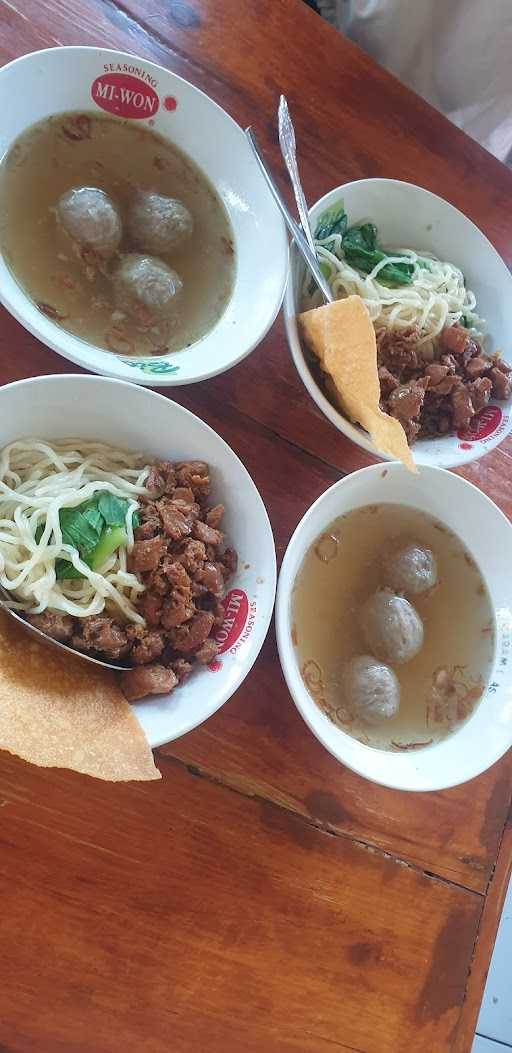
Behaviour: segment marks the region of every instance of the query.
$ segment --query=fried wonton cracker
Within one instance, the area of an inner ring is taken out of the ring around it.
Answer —
[[[0,610],[0,747],[34,764],[44,767],[67,768],[109,781],[152,780],[161,777],[154,763],[152,751],[138,722],[116,684],[114,674],[39,642],[17,625],[4,611]]]
[[[360,424],[370,435],[376,447],[395,459],[401,460],[410,471],[417,472],[401,423],[380,409],[380,389],[377,366],[377,352],[375,332],[367,309],[361,297],[354,295],[299,314],[299,323],[307,345],[319,359],[322,370],[332,379],[340,406],[349,419]]]

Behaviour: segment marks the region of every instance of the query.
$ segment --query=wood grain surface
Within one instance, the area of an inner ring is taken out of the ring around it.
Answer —
[[[466,996],[456,1033],[453,1049],[453,1053],[464,1053],[471,1050],[479,1013],[481,998],[485,985],[492,951],[498,930],[501,915],[510,880],[510,862],[512,858],[512,808],[504,830],[497,862],[486,899],[468,980]]]
[[[327,834],[268,801],[252,800],[190,773],[178,763],[162,760],[163,781],[148,792],[146,785],[112,787],[71,774],[43,772],[9,758],[2,764],[1,811],[2,948],[11,965],[3,974],[1,998],[2,1048],[80,1053],[84,1050],[207,1050],[212,1053],[270,1050],[302,1051],[366,1050],[370,1053],[409,1053],[412,1033],[417,1053],[447,1048],[457,1023],[481,909],[481,897],[392,861],[360,844]]]
[[[491,877],[503,830],[502,802],[510,794],[511,770],[510,758],[506,758],[480,778],[449,791],[408,795],[370,783],[337,763],[304,726],[280,674],[274,637],[272,631],[259,658],[258,676],[251,677],[224,708],[200,728],[160,751],[179,758],[189,765],[248,794],[271,799],[300,814],[322,828],[366,842],[415,865],[483,893]]]
[[[510,860],[510,757],[467,786],[437,794],[403,795],[368,783],[335,763],[304,726],[285,688],[271,631],[258,663],[235,697],[208,724],[157,752],[164,780],[151,786],[109,786],[62,771],[41,771],[0,754],[0,941],[5,967],[0,988],[0,1053],[193,1053],[320,1053],[324,1051],[468,1053]],[[296,126],[306,193],[310,201],[345,180],[383,174],[420,183],[463,208],[512,264],[512,177],[509,171],[322,22],[300,0],[126,0],[0,0],[0,62],[40,47],[79,44],[118,47],[160,63],[204,89],[242,124],[252,123],[285,193],[289,195],[276,144],[275,111],[280,90],[287,94]],[[280,319],[259,349],[237,368],[205,384],[172,390],[172,395],[219,431],[247,465],[268,507],[280,559],[296,523],[314,499],[341,476],[372,460],[337,433],[317,411],[294,372]],[[0,382],[46,373],[77,371],[1,312]],[[512,441],[462,472],[512,516]]]

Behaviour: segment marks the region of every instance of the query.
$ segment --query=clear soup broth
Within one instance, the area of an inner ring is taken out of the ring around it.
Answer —
[[[307,553],[297,577],[292,597],[292,634],[304,683],[314,700],[338,726],[365,744],[384,750],[411,750],[429,746],[457,730],[470,716],[483,696],[491,672],[495,645],[494,615],[487,588],[477,565],[459,539],[437,520],[413,508],[390,503],[359,508],[335,520]],[[344,676],[347,661],[370,652],[358,620],[363,603],[377,590],[386,585],[383,575],[383,554],[402,542],[414,542],[433,551],[437,564],[437,584],[425,593],[410,598],[424,625],[423,647],[413,659],[401,665],[389,663],[400,683],[400,708],[396,715],[373,724],[361,719],[347,695]]]
[[[233,290],[235,267],[233,232],[225,207],[205,174],[169,140],[125,120],[94,113],[69,113],[53,116],[32,126],[18,138],[0,163],[0,249],[17,282],[46,315],[69,332],[101,348],[121,354],[153,355],[182,350],[208,333],[222,315]],[[155,192],[181,201],[193,217],[193,235],[171,252],[158,252],[158,258],[178,273],[184,286],[171,318],[137,321],[116,307],[112,278],[113,268],[124,254],[141,251],[131,240],[126,219],[139,192]],[[118,207],[122,222],[122,238],[114,257],[98,268],[86,253],[80,253],[57,219],[56,205],[63,193],[75,187],[94,187],[106,192]]]

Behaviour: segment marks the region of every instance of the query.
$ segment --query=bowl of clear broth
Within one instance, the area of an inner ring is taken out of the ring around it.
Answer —
[[[276,628],[281,665],[292,697],[310,729],[338,761],[372,781],[397,789],[419,791],[436,790],[464,783],[494,764],[512,744],[512,584],[508,570],[512,525],[488,497],[465,480],[443,469],[423,467],[417,477],[394,462],[365,468],[344,478],[323,494],[307,512],[294,532],[281,567],[276,610]]]
[[[0,96],[5,102],[0,141],[0,298],[5,307],[33,334],[64,357],[90,371],[143,384],[173,385],[200,381],[231,368],[257,346],[274,321],[281,304],[288,263],[288,249],[284,226],[238,124],[204,93],[171,72],[132,55],[99,48],[66,47],[27,54],[0,69]]]

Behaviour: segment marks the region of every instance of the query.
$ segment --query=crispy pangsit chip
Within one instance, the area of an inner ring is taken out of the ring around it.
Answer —
[[[380,388],[377,367],[377,353],[375,333],[368,311],[361,297],[354,295],[299,314],[299,322],[307,344],[319,359],[322,370],[332,378],[340,405],[344,413],[353,421],[360,423],[369,433],[376,447],[392,457],[401,460],[409,470],[417,471],[409,448],[404,430],[400,422],[382,411],[379,406]]]
[[[67,768],[109,781],[150,780],[162,777],[154,764],[152,752],[140,726],[109,672],[40,643],[15,623],[5,612],[0,610],[0,747],[38,766]]]

